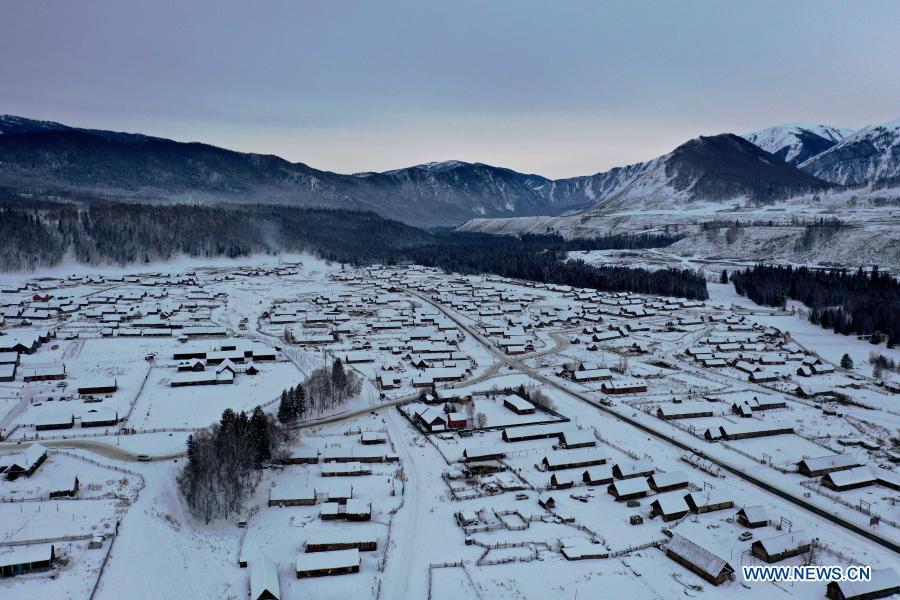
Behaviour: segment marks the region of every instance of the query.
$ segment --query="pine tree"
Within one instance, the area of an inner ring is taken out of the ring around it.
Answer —
[[[346,373],[343,366],[343,363],[340,358],[335,358],[332,369],[332,384],[337,391],[343,391],[346,387],[348,382]]]
[[[853,369],[854,365],[853,361],[846,352],[842,357],[840,362],[840,366],[844,369]]]
[[[256,464],[271,458],[271,447],[268,432],[268,422],[265,414],[260,406],[256,406],[249,421],[249,435],[254,448]]]
[[[723,284],[727,284],[729,280],[728,277],[728,272],[724,268],[721,274],[720,282]]]
[[[282,424],[285,424],[291,421],[295,416],[290,395],[288,394],[288,390],[283,390],[280,398],[277,416],[278,421]]]
[[[293,419],[300,419],[304,417],[306,413],[306,395],[305,390],[302,384],[298,384],[294,391],[294,401],[292,407],[292,415]]]

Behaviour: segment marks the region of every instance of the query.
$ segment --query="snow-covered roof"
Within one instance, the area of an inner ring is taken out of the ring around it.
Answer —
[[[689,482],[687,475],[681,471],[674,471],[676,472],[655,473],[651,476],[656,487],[661,488],[677,485],[686,484]]]
[[[503,402],[511,405],[514,409],[519,411],[532,410],[535,408],[532,403],[517,395],[511,394],[503,397]]]
[[[858,466],[861,464],[856,457],[851,454],[836,454],[826,456],[802,459],[802,461],[810,471],[817,471],[827,469],[843,469]]]
[[[681,535],[676,533],[672,537],[667,546],[667,550],[671,553],[683,559],[712,577],[718,577],[723,570],[733,571],[733,568],[723,559],[703,548]]]
[[[273,596],[276,600],[280,599],[280,587],[276,565],[266,557],[261,557],[258,559],[252,559],[249,561],[250,571],[250,596],[251,600],[257,600],[262,597],[267,592]]]
[[[857,467],[855,468],[832,472],[825,475],[836,487],[841,487],[866,483],[875,482],[876,478],[867,467]]]
[[[683,496],[679,493],[660,494],[654,498],[654,503],[658,503],[663,514],[666,515],[682,512],[687,512],[689,508],[685,501]]]
[[[28,545],[0,548],[0,569],[10,566],[45,561],[49,561],[53,553],[53,546],[50,544],[39,544],[35,545]]]
[[[640,477],[634,478],[615,481],[611,484],[619,496],[643,492],[649,492],[650,490],[646,480]]]
[[[302,553],[298,555],[296,566],[298,572],[323,570],[330,569],[338,569],[352,567],[359,567],[360,561],[359,550],[355,548],[354,549],[309,553]]]
[[[767,514],[764,507],[759,505],[754,506],[748,506],[741,509],[744,513],[750,523],[765,522],[768,520]]]
[[[795,531],[756,541],[753,545],[760,545],[766,552],[769,556],[780,554],[789,550],[794,550],[800,547],[811,544],[812,540],[811,536],[802,531]]]
[[[308,535],[306,541],[306,546],[316,546],[338,544],[361,543],[377,543],[377,536],[370,532],[362,532],[358,528],[344,529],[331,528],[315,532]]]
[[[900,586],[900,578],[895,570],[890,568],[884,569],[872,569],[870,582],[858,581],[834,582],[839,588],[845,598],[854,598],[863,597],[867,594],[888,590]]]

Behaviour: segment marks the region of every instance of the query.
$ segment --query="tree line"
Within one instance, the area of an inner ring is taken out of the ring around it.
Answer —
[[[708,293],[702,276],[691,271],[671,269],[653,270],[620,266],[593,266],[569,257],[570,251],[667,247],[681,237],[669,234],[620,234],[596,238],[567,240],[558,235],[500,236],[452,231],[434,234],[367,212],[265,205],[158,205],[108,202],[100,200],[71,202],[27,201],[0,190],[0,219],[0,271],[26,270],[55,265],[68,256],[84,264],[145,264],[182,255],[197,257],[226,256],[232,258],[258,253],[303,252],[333,261],[355,265],[409,261],[465,274],[487,273],[541,282],[590,288],[705,299]]]
[[[875,268],[869,273],[863,270],[851,271],[840,269],[811,269],[807,267],[757,265],[742,271],[734,271],[730,277],[737,292],[759,304],[771,306],[784,306],[789,298],[801,302],[809,308],[809,320],[813,323],[846,335],[852,334],[869,336],[873,344],[885,340],[890,348],[900,341],[900,283],[894,277]]]
[[[698,272],[680,269],[649,269],[609,265],[595,266],[576,258],[570,258],[568,252],[575,250],[604,249],[613,243],[629,247],[654,247],[658,243],[671,243],[671,237],[666,235],[605,238],[568,240],[556,235],[524,235],[520,237],[500,236],[454,232],[443,236],[436,243],[407,249],[403,252],[416,263],[462,274],[490,274],[545,283],[618,292],[630,292],[704,300],[708,298],[705,278]]]

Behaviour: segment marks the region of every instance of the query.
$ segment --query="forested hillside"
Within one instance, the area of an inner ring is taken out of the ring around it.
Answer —
[[[789,299],[800,301],[810,308],[809,318],[811,322],[840,333],[874,336],[874,341],[880,341],[882,336],[886,337],[888,345],[892,346],[900,342],[900,283],[890,275],[875,270],[871,272],[838,270],[816,270],[803,267],[757,265],[751,269],[732,273],[731,278],[737,292],[760,304],[772,306],[781,306]]]
[[[689,271],[596,267],[565,259],[571,250],[663,247],[679,239],[668,235],[617,235],[592,239],[566,240],[556,235],[498,236],[457,232],[434,234],[368,212],[261,205],[159,205],[87,201],[75,203],[37,202],[9,196],[0,209],[0,271],[25,270],[55,265],[67,258],[89,265],[149,263],[183,255],[195,257],[238,257],[255,253],[304,252],[330,260],[354,264],[412,262],[462,273],[488,273],[543,282],[614,291],[628,291],[703,299],[707,297],[703,277]]]
[[[203,257],[219,256],[236,257],[254,253],[307,252],[332,260],[354,263],[392,260],[395,252],[406,247],[427,242],[431,236],[419,229],[366,212],[322,209],[298,209],[271,205],[217,207],[181,205],[148,205],[99,202],[86,205],[48,203],[8,204],[0,208],[0,271],[21,270],[58,264],[66,256],[85,264],[125,264],[167,260],[180,255]]]

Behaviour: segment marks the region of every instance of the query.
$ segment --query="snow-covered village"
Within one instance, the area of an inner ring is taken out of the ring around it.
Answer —
[[[765,597],[777,592],[800,598],[821,598],[828,583],[745,585],[733,582],[742,565],[871,565],[874,580],[891,584],[900,534],[900,455],[888,442],[900,425],[897,383],[868,376],[869,343],[819,329],[789,311],[757,307],[725,284],[710,284],[710,300],[700,301],[548,285],[493,276],[452,276],[416,265],[350,267],[302,257],[154,272],[118,270],[85,274],[6,278],[2,290],[0,465],[0,560],[2,597],[122,597],[122,589],[152,589],[157,597],[344,598],[576,597],[602,589],[616,597]],[[192,462],[218,472],[219,482],[191,473]],[[227,429],[244,428],[237,442],[225,439]],[[223,485],[221,469],[242,474]]]
[[[858,600],[900,597],[900,2],[659,0],[241,1],[195,0],[161,2],[0,1],[0,546],[0,600]]]

